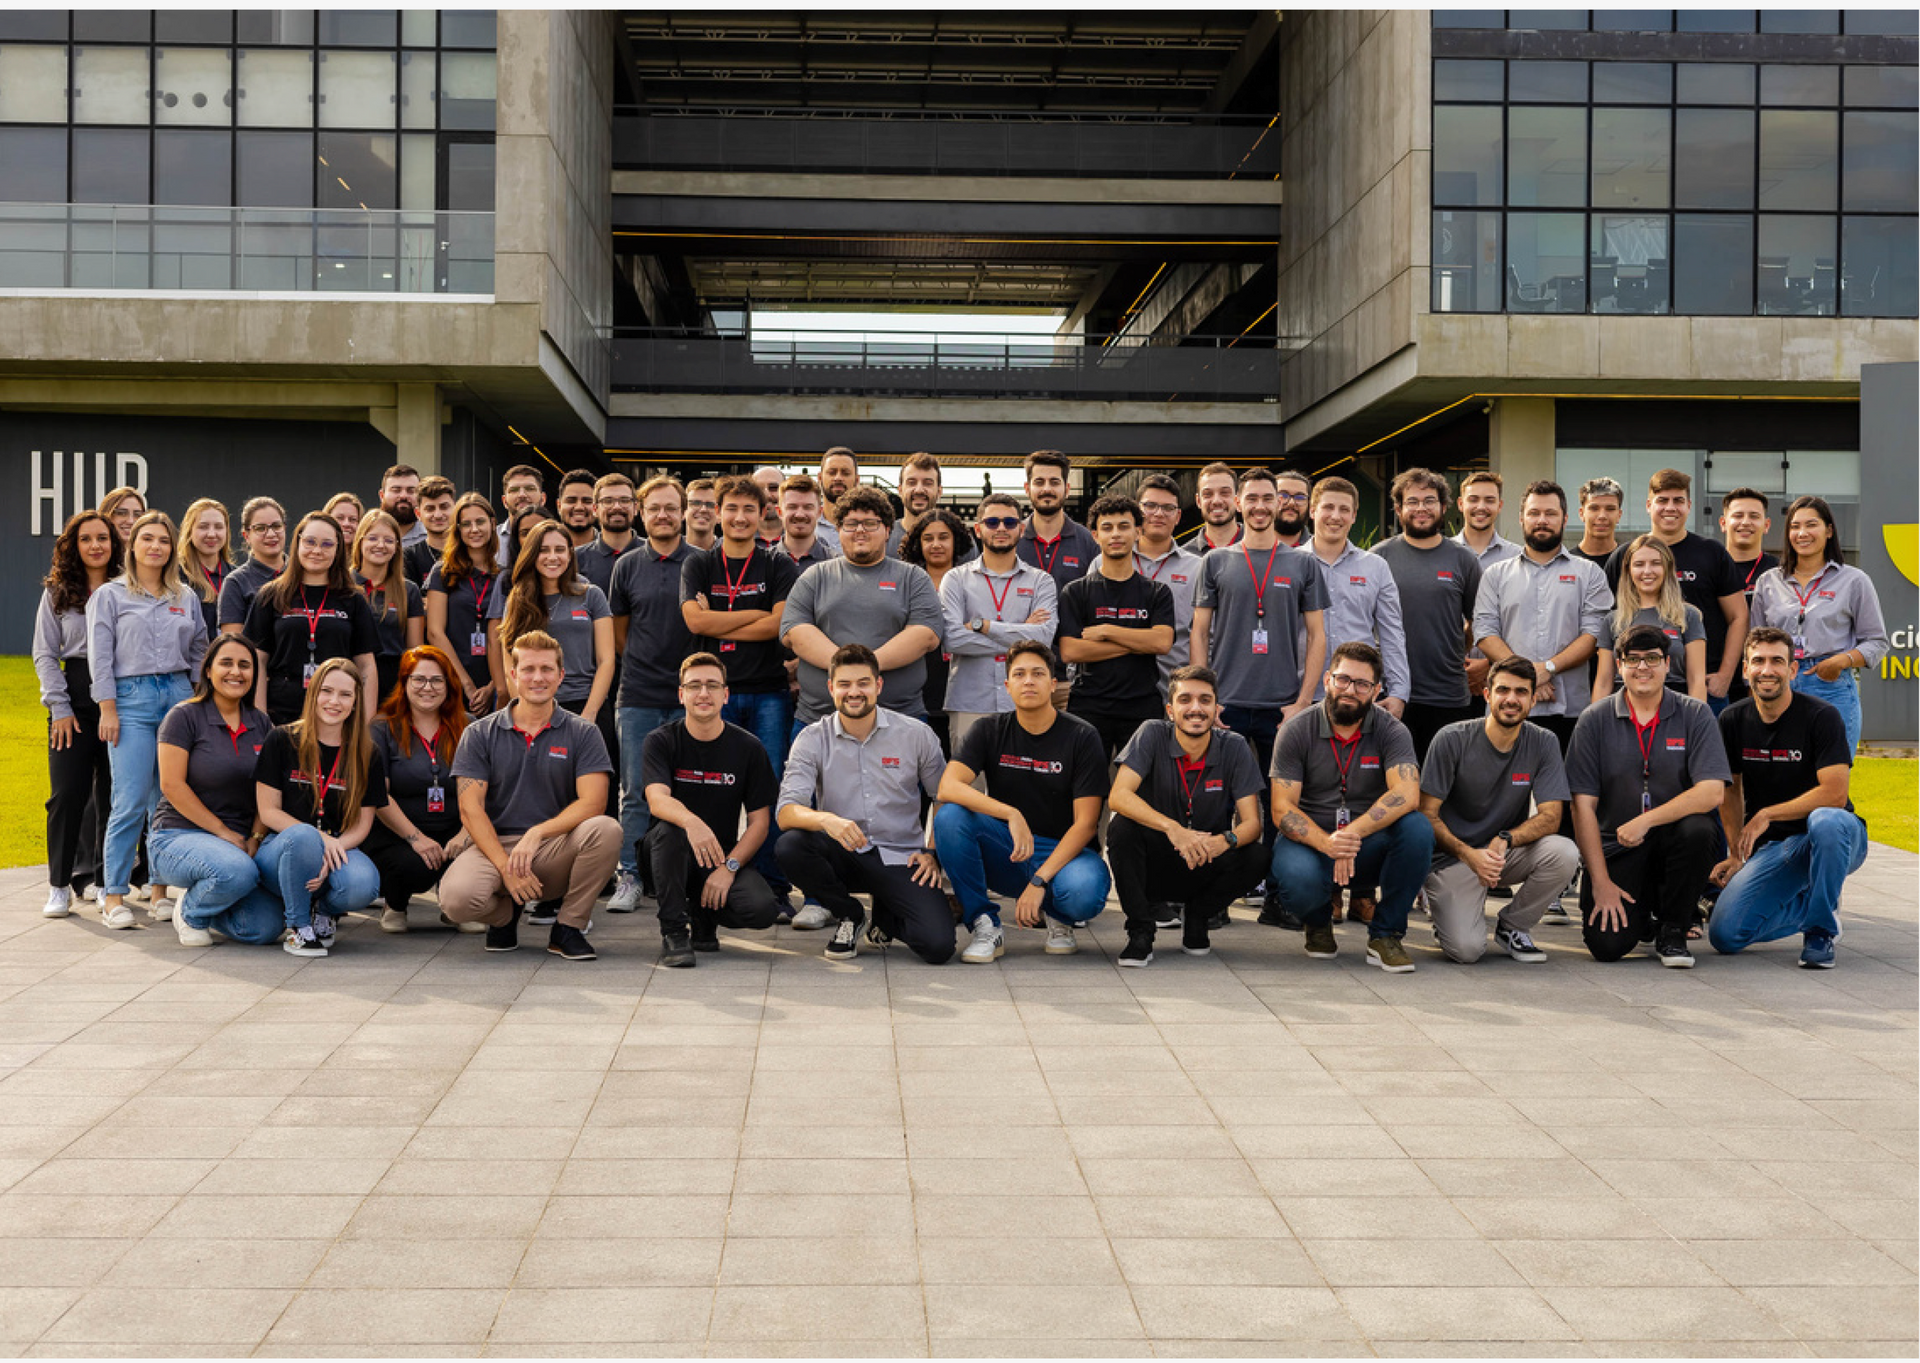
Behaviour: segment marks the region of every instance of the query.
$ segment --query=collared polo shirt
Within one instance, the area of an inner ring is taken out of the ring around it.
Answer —
[[[1582,633],[1598,638],[1602,619],[1614,600],[1601,569],[1561,547],[1543,564],[1524,553],[1495,564],[1484,572],[1474,611],[1474,639],[1498,637],[1513,651],[1530,660],[1546,660],[1567,647]],[[1553,679],[1554,699],[1534,704],[1534,715],[1578,715],[1589,706],[1590,682],[1584,665],[1561,670]]]
[[[1269,773],[1272,779],[1300,783],[1301,789],[1296,807],[1324,831],[1335,831],[1337,810],[1344,807],[1355,821],[1387,791],[1387,773],[1397,766],[1418,766],[1411,735],[1403,723],[1373,704],[1366,710],[1353,743],[1337,742],[1328,705],[1324,702],[1287,720],[1277,733]]]
[[[1406,701],[1410,695],[1407,645],[1398,587],[1387,561],[1348,542],[1332,563],[1321,560],[1306,542],[1321,568],[1329,602],[1324,620],[1327,656],[1341,643],[1362,642],[1375,645],[1383,655],[1385,688],[1381,696]],[[1298,648],[1304,657],[1306,642],[1303,626],[1298,635]],[[1316,679],[1315,699],[1324,696],[1324,679]]]
[[[920,795],[935,796],[947,762],[932,729],[919,719],[879,709],[873,731],[862,741],[848,734],[837,711],[805,727],[790,748],[780,783],[779,806],[801,805],[846,818],[858,825],[885,864],[902,865],[925,846]]]
[[[488,783],[485,812],[497,835],[515,836],[553,817],[577,798],[576,781],[580,775],[612,772],[604,741],[596,726],[556,706],[545,727],[531,733],[515,727],[514,716],[520,706],[514,703],[470,724],[463,733],[452,762],[452,777],[478,779]]]
[[[647,540],[620,558],[614,568],[608,601],[612,616],[629,618],[618,696],[622,707],[671,709],[678,705],[679,665],[692,649],[692,637],[680,608],[680,590],[684,565],[694,551],[683,539],[663,558]]]
[[[1643,812],[1643,789],[1650,808],[1658,808],[1705,780],[1729,781],[1731,770],[1717,723],[1708,705],[1663,687],[1657,721],[1643,737],[1624,691],[1585,710],[1576,725],[1566,758],[1569,792],[1598,798],[1598,817],[1606,849],[1614,850],[1616,828]]]

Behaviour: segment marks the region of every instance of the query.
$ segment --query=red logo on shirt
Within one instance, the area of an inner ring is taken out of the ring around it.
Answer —
[[[571,618],[578,620],[586,620],[591,618],[590,613],[586,610],[575,610],[571,612]]]
[[[169,613],[176,616],[180,616],[186,613],[183,608],[175,606],[169,606]],[[1826,595],[1832,595],[1830,593]]]
[[[1219,793],[1224,792],[1224,780],[1207,780],[1204,784],[1204,791],[1207,793]]]
[[[1381,758],[1377,756],[1361,756],[1359,764],[1362,769],[1379,769],[1381,765]]]
[[[550,757],[560,758],[564,758],[568,756],[568,748],[564,746],[550,746],[548,750]]]
[[[1682,750],[1686,749],[1686,740],[1682,737],[1670,737],[1666,739],[1666,747],[1669,751]]]
[[[1030,588],[1016,588],[1016,596],[1025,597],[1031,597],[1034,591]]]
[[[893,581],[881,581],[877,584],[880,590],[893,591],[897,589],[897,582]]]
[[[1835,599],[1835,593],[1831,591],[1821,591],[1817,593],[1817,599]]]
[[[1027,771],[1042,774],[1061,774],[1064,770],[1064,763],[1059,761],[1039,760],[1017,754],[1001,754],[997,762],[1001,768]]]
[[[1190,579],[1185,575],[1177,573],[1172,575],[1171,580],[1176,584],[1185,584]]]
[[[1559,576],[1559,581],[1563,583],[1574,583],[1578,580],[1577,575],[1569,574],[1563,574]]]
[[[1530,773],[1523,773],[1515,772],[1510,779],[1513,786],[1530,786],[1531,780]]]
[[[696,784],[710,786],[733,786],[737,781],[732,773],[706,771],[697,769],[675,769],[674,774],[675,783]]]
[[[1364,576],[1350,576],[1349,581],[1351,585],[1358,585],[1362,586],[1367,585],[1367,578]]]
[[[1449,570],[1436,570],[1436,580],[1449,581],[1454,580],[1454,574]]]
[[[1065,566],[1072,568],[1080,566],[1080,560],[1076,557],[1065,557],[1063,560]]]
[[[883,768],[898,768],[901,764],[899,757],[881,757],[881,764]]]

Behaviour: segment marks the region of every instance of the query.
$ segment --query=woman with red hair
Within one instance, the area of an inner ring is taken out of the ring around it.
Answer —
[[[372,729],[372,741],[386,762],[390,801],[378,811],[376,826],[366,841],[365,851],[378,870],[384,907],[380,927],[395,934],[408,931],[407,911],[411,897],[437,886],[447,863],[447,845],[459,834],[461,826],[451,775],[452,759],[466,720],[456,663],[440,648],[424,644],[407,650],[399,661],[397,685],[383,703]]]

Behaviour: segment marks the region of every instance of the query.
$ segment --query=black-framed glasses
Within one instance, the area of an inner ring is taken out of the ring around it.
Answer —
[[[1331,674],[1328,679],[1328,689],[1363,695],[1375,689],[1378,685],[1377,681],[1338,674]]]
[[[426,690],[444,689],[447,684],[445,678],[437,676],[416,673],[409,676],[407,680],[408,684]]]
[[[1664,654],[1642,654],[1622,655],[1621,662],[1624,669],[1647,669],[1667,666],[1668,657]]]
[[[853,520],[843,520],[840,524],[839,528],[842,533],[853,532],[879,532],[885,528],[881,522],[875,519],[857,519]]]

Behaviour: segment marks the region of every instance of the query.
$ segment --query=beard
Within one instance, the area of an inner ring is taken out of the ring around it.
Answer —
[[[1295,537],[1303,535],[1307,518],[1305,513],[1290,509],[1276,511],[1273,523],[1274,530],[1279,534],[1286,537]]]
[[[1559,528],[1549,530],[1543,529],[1526,532],[1525,539],[1527,547],[1542,553],[1550,552],[1562,544],[1562,534]]]
[[[396,522],[404,528],[409,528],[417,522],[417,514],[413,504],[406,501],[401,501],[386,509]]]
[[[1336,695],[1331,698],[1330,714],[1336,724],[1351,725],[1360,722],[1370,707],[1371,702],[1354,700],[1344,696]]]

